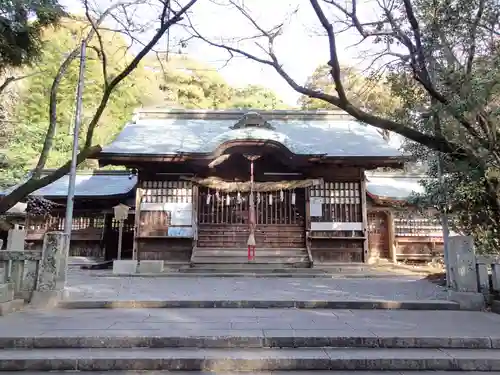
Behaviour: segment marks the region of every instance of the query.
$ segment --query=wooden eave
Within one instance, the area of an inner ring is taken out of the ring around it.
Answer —
[[[171,155],[145,154],[124,154],[102,153],[97,156],[100,166],[113,165],[137,166],[146,163],[160,163],[181,164],[189,161],[202,165],[211,163],[209,162],[222,154],[217,152],[215,153],[191,153]],[[326,164],[363,167],[366,169],[373,169],[381,167],[402,168],[407,158],[405,157],[381,157],[359,156],[347,156],[305,155],[299,155],[290,153],[281,153],[281,157],[290,161],[300,165],[313,164]]]

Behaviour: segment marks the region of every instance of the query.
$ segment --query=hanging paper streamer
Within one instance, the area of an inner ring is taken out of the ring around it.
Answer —
[[[211,198],[210,189],[207,194],[206,200],[206,204],[209,205],[211,200]]]
[[[273,204],[273,197],[271,193],[270,193],[268,197],[269,197],[268,200],[268,204],[271,205]]]
[[[258,191],[257,196],[257,204],[260,204],[261,200],[260,194]]]
[[[296,195],[294,190],[291,195],[291,204],[294,205],[295,205],[296,199]]]
[[[218,191],[216,191],[215,196],[217,200],[220,200],[220,196]]]
[[[241,195],[239,191],[237,194],[237,203],[240,204],[241,204],[242,199],[241,201]]]
[[[283,202],[284,200],[284,194],[283,190],[280,190],[280,201]]]
[[[226,205],[229,206],[231,202],[231,199],[228,193],[226,196]]]

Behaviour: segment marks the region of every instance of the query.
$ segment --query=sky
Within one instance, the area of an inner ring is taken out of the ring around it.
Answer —
[[[288,73],[299,83],[304,83],[317,66],[328,62],[328,42],[309,2],[304,0],[244,0],[245,6],[249,8],[254,19],[265,28],[269,28],[286,20],[283,33],[276,41],[276,54]],[[232,86],[243,86],[249,84],[258,84],[271,88],[287,103],[292,105],[296,104],[299,96],[273,69],[241,57],[236,57],[226,64],[228,56],[227,52],[200,41],[189,41],[186,48],[181,50],[192,58],[210,65],[217,69]],[[225,0],[200,0],[192,8],[190,19],[202,35],[215,42],[225,40],[254,35],[256,30],[246,19],[233,8],[220,5]],[[366,47],[351,47],[358,39],[354,33],[345,33],[337,37],[337,49],[340,53],[340,63],[350,66],[361,66],[367,61],[361,57]],[[171,30],[170,36],[172,51],[177,52],[180,48],[174,44],[187,36],[182,27],[177,26]],[[62,0],[69,11],[76,11],[81,8],[81,0]],[[240,44],[243,49],[262,54],[255,46],[255,40]],[[364,3],[360,17],[369,17],[373,10],[369,3]],[[101,9],[107,7],[114,0],[97,0]],[[166,40],[162,40],[157,48],[166,49]],[[290,16],[291,12],[297,8],[297,12]],[[148,17],[154,17],[153,13]]]

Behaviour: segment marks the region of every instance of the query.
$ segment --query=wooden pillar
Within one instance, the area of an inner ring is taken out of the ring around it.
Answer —
[[[366,180],[364,175],[364,171],[362,171],[360,188],[361,202],[362,217],[363,229],[363,233],[365,238],[363,242],[363,262],[366,263],[370,261],[369,246],[368,239],[369,235],[368,228],[368,221],[366,191]]]
[[[136,189],[135,211],[134,226],[134,230],[133,253],[133,260],[138,260],[139,258],[138,254],[139,250],[138,245],[138,239],[140,232],[140,224],[141,210],[140,210],[143,192],[142,188],[140,188],[140,184],[139,183]]]
[[[198,214],[199,206],[198,208],[199,200],[199,192],[198,185],[192,184],[192,219],[193,241],[192,246],[193,250],[195,248],[197,244],[198,234]]]
[[[389,249],[390,254],[392,262],[395,263],[397,262],[396,252],[397,248],[395,241],[394,215],[391,209],[386,212],[387,216],[387,220]]]
[[[310,237],[311,229],[310,203],[310,188],[305,188],[304,191],[305,197],[304,201],[305,201],[305,242],[306,248],[311,266],[312,268],[314,265],[314,261],[311,250],[311,241]]]

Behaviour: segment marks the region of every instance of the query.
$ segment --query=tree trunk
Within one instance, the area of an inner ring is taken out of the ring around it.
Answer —
[[[25,182],[16,187],[14,190],[0,200],[0,214],[4,214],[17,203],[28,196],[30,194],[39,189],[44,187],[68,174],[70,170],[71,160],[68,161],[68,162],[50,174],[39,179],[30,178]],[[94,156],[101,152],[102,149],[100,145],[97,145],[81,150],[77,157],[77,166],[85,160]]]

